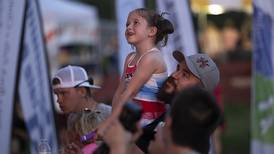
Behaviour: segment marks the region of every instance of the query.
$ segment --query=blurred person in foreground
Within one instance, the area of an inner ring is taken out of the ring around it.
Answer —
[[[212,93],[214,89],[217,85],[220,79],[219,71],[216,65],[212,59],[206,54],[196,54],[189,56],[184,56],[181,52],[177,50],[173,52],[173,56],[178,63],[176,71],[171,74],[160,89],[158,93],[158,99],[162,101],[166,104],[171,104],[172,100],[177,93],[187,88],[195,86],[201,87],[210,93]],[[147,150],[149,143],[153,138],[155,133],[155,129],[160,122],[161,124],[164,120],[165,113],[148,125],[143,128],[143,134],[137,142],[138,147],[147,154]]]
[[[191,87],[185,89],[175,96],[172,103],[169,113],[167,113],[165,120],[165,124],[163,127],[159,127],[154,141],[152,141],[149,147],[149,154],[164,154],[168,153],[177,154],[207,154],[209,150],[210,144],[210,137],[219,124],[221,117],[221,112],[219,108],[214,99],[210,93],[204,89],[200,87]]]

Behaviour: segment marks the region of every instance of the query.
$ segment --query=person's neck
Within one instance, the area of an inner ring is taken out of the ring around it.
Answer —
[[[195,151],[189,147],[180,146],[176,145],[172,144],[174,145],[169,146],[168,153],[176,154],[180,154],[189,153],[187,152]]]
[[[95,110],[98,103],[93,99],[91,98],[89,98],[85,100],[80,103],[79,104],[79,109],[82,110],[86,108],[93,110]]]
[[[135,46],[136,48],[136,52],[140,55],[141,55],[153,48],[156,47],[154,44],[145,44],[143,45]]]

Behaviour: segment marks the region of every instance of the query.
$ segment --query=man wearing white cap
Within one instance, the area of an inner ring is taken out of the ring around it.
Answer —
[[[95,101],[92,95],[92,90],[95,90],[100,88],[99,86],[95,85],[94,85],[92,77],[88,78],[87,72],[82,67],[69,65],[65,67],[58,70],[54,77],[52,81],[52,84],[53,90],[57,97],[57,101],[62,111],[65,113],[77,112],[89,109],[90,110],[95,110],[111,112],[111,107],[102,103],[99,103]]]
[[[98,111],[101,113],[104,118],[108,117],[111,113],[111,106],[96,102],[93,96],[93,91],[101,88],[93,83],[93,79],[87,75],[87,73],[85,69],[79,66],[73,66],[69,65],[60,69],[59,69],[55,75],[52,80],[52,85],[53,91],[57,97],[57,101],[61,109],[64,113],[68,114],[67,121],[67,127],[71,127],[71,126],[75,120],[75,116],[76,116],[78,112]],[[77,151],[79,154],[81,151],[80,145],[76,144],[79,139],[75,139],[73,133],[76,132],[65,131],[65,136],[61,137],[61,144],[62,146],[61,153],[73,153],[73,151]]]

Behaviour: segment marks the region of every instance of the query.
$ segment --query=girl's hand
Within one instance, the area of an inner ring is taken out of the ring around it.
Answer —
[[[131,153],[133,145],[135,145],[135,141],[139,138],[142,133],[142,131],[141,127],[136,127],[138,128],[136,133],[133,134],[126,130],[124,128],[117,118],[114,120],[113,120],[111,124],[107,129],[103,136],[103,139],[110,148],[111,152],[114,153]]]

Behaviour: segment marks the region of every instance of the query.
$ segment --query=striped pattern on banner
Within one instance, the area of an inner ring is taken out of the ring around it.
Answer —
[[[0,0],[0,137],[0,145],[1,153],[6,154],[10,153],[11,124],[13,112],[14,99],[16,91],[16,87],[18,83],[17,78],[17,72],[18,60],[20,51],[22,31],[23,26],[25,5],[26,0]]]
[[[274,150],[274,59],[273,61],[274,54],[274,50],[273,46],[274,42],[274,34],[273,30],[274,26],[274,0],[254,0],[253,3],[253,41],[253,72],[252,76],[253,80],[252,91],[251,121],[252,125],[251,130],[251,154],[272,154]]]
[[[56,137],[55,124],[53,111],[52,94],[50,86],[50,82],[48,66],[47,55],[45,48],[41,19],[40,10],[37,0],[28,0],[26,12],[25,30],[22,61],[20,76],[19,92],[20,98],[22,105],[23,112],[26,123],[27,128],[31,141],[31,153],[38,153],[38,147],[39,143],[43,140],[47,140],[50,147],[52,153],[58,153],[58,149]]]

